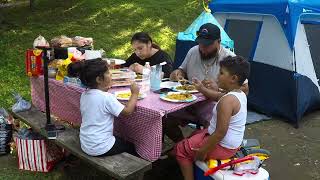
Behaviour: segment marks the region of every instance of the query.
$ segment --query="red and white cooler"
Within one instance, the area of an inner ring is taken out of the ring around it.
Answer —
[[[266,170],[261,167],[260,166],[259,170],[257,174],[246,173],[241,176],[233,174],[233,170],[219,170],[215,173],[208,176],[204,176],[204,171],[205,173],[209,169],[206,163],[201,161],[196,161],[195,164],[195,173],[194,171],[195,176],[195,180],[269,180],[269,174]]]

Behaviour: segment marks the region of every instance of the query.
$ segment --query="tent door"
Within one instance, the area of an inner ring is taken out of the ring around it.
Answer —
[[[319,86],[320,84],[319,80],[320,78],[320,32],[320,23],[307,23],[308,24],[304,24],[306,34],[309,45],[311,55],[313,63],[313,64],[318,81]],[[307,22],[303,22],[305,23]]]
[[[227,33],[234,41],[235,47],[234,45],[235,52],[237,55],[241,55],[249,60],[253,60],[258,41],[262,26],[263,22],[261,21],[241,20],[231,19],[227,19],[224,28]]]

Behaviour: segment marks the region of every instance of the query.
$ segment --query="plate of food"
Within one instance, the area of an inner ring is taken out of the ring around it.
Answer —
[[[179,82],[165,81],[166,82],[161,82],[160,85],[161,88],[173,88],[173,87],[181,85]]]
[[[128,90],[124,90],[126,91],[118,91],[114,93],[117,99],[120,100],[124,100],[128,101],[129,100],[131,96],[131,92]],[[138,98],[138,99],[142,99],[146,97],[146,95],[144,94],[139,93]]]
[[[196,96],[191,94],[191,93],[175,92],[169,92],[166,94],[162,94],[161,93],[160,98],[163,100],[171,102],[191,102],[197,99],[197,97]]]
[[[178,92],[191,93],[195,93],[199,92],[195,87],[194,85],[186,84],[184,85],[180,85],[173,87],[173,90]]]

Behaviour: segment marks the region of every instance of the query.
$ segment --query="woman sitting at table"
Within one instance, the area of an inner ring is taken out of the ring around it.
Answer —
[[[146,62],[150,62],[151,66],[162,63],[163,62],[167,62],[165,63],[167,64],[162,67],[163,74],[164,72],[164,77],[169,77],[173,69],[172,61],[170,57],[165,51],[161,50],[159,46],[153,43],[152,39],[151,38],[147,33],[143,32],[139,32],[135,34],[134,34],[131,40],[131,44],[133,49],[134,49],[134,53],[127,59],[125,64],[122,65],[122,67],[128,67],[135,72],[138,73],[142,74],[143,66],[144,66]]]
[[[203,161],[209,159],[218,159],[220,160],[227,159],[234,156],[242,142],[244,134],[247,114],[247,98],[245,93],[241,89],[242,84],[249,77],[250,66],[248,62],[239,56],[231,57],[230,55],[220,62],[220,71],[218,77],[218,86],[226,90],[227,92],[218,102],[213,109],[213,115],[208,128],[195,132],[192,136],[177,143],[174,150],[178,162],[185,180],[193,180],[193,161],[198,160]],[[194,83],[197,89],[208,98],[216,96],[216,91],[207,88],[198,80],[194,80]]]
[[[126,152],[136,155],[135,149],[133,144],[125,141],[116,136],[113,135],[114,117],[118,117],[120,115],[129,115],[134,112],[138,97],[139,89],[135,83],[131,84],[130,90],[132,95],[126,105],[120,103],[113,94],[107,92],[111,85],[111,74],[108,68],[107,62],[99,59],[80,61],[72,63],[68,66],[68,75],[75,77],[79,77],[81,81],[88,89],[82,93],[80,100],[80,108],[82,119],[80,130],[80,141],[82,150],[87,154],[93,156],[108,156],[121,153]]]

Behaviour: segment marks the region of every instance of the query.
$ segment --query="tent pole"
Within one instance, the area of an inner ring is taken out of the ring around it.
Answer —
[[[46,119],[46,124],[44,128],[47,132],[48,139],[55,139],[57,136],[57,130],[64,130],[64,127],[62,126],[57,126],[53,124],[52,124],[51,120],[50,107],[49,85],[48,78],[48,64],[50,60],[50,54],[47,52],[53,52],[53,49],[49,47],[35,47],[42,50],[43,50],[43,62],[44,80],[44,85],[45,101]],[[47,56],[49,55],[49,57]]]
[[[297,118],[299,118],[298,115],[298,90],[299,90],[298,87],[298,76],[296,75],[297,71],[296,64],[295,47],[293,45],[293,58],[294,72],[295,74],[294,75],[296,95],[295,98],[295,106],[296,104],[295,110],[296,112],[295,113],[297,117],[296,122],[294,126],[294,128],[298,129],[299,127],[299,123],[300,119]]]

